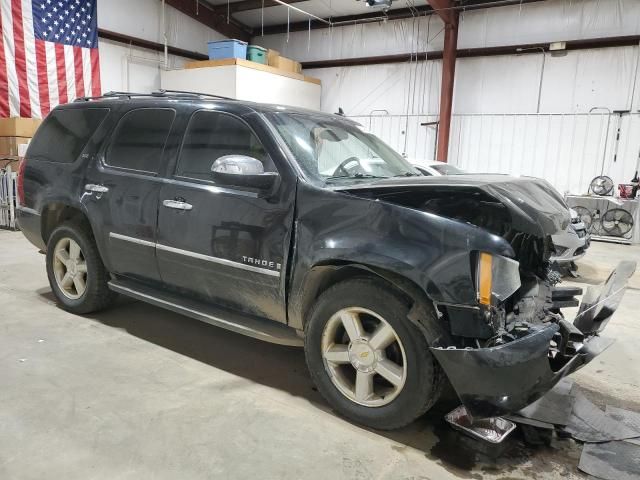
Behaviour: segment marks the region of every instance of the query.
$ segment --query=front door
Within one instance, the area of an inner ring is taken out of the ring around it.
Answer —
[[[218,111],[202,110],[194,113],[189,121],[174,173],[161,188],[160,194],[156,253],[161,277],[168,287],[203,300],[247,313],[285,323],[285,270],[294,210],[295,182],[281,182],[274,192],[270,193],[219,185],[214,182],[211,173],[212,164],[217,158],[232,154],[245,155],[258,159],[263,163],[265,171],[277,171],[271,157],[256,134],[245,121],[231,114]]]
[[[170,149],[165,148],[177,113],[172,109],[160,108],[140,108],[126,112],[119,121],[106,147],[100,152],[92,169],[87,172],[84,200],[92,219],[100,225],[101,243],[104,247],[103,257],[110,272],[143,281],[160,282],[155,253],[158,201],[163,178],[158,174],[163,170]]]

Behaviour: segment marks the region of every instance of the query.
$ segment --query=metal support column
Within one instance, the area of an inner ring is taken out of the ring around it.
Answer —
[[[442,76],[440,101],[439,124],[437,143],[437,153],[436,158],[438,161],[447,162],[449,145],[451,122],[456,60],[457,54],[458,20],[458,14],[453,0],[426,0],[438,14],[445,24],[445,34],[442,64]]]

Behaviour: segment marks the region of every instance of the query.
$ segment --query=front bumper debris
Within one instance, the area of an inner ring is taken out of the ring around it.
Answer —
[[[516,427],[515,423],[507,419],[499,417],[491,418],[475,421],[469,417],[464,406],[459,406],[445,416],[445,420],[454,428],[472,437],[486,441],[495,444],[501,443]]]
[[[541,397],[565,376],[577,370],[614,343],[598,336],[620,304],[628,280],[635,270],[635,262],[621,262],[602,285],[587,289],[573,324],[563,320],[558,323],[544,323],[536,326],[532,333],[499,346],[481,348],[431,347],[432,352],[444,370],[468,413],[474,418],[484,418],[500,416],[518,411]]]

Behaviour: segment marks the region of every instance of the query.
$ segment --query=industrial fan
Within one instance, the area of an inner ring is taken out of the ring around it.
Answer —
[[[603,196],[607,195],[613,190],[614,184],[613,180],[607,176],[600,176],[593,178],[590,184],[590,191],[596,195]]]
[[[609,235],[619,237],[623,237],[631,231],[634,223],[632,215],[627,210],[616,208],[617,209],[612,209],[605,212],[601,219],[601,225],[603,230]]]
[[[591,212],[588,208],[581,206],[574,206],[573,209],[577,214],[579,219],[585,226],[586,230],[590,232],[592,227],[593,221],[593,216]]]

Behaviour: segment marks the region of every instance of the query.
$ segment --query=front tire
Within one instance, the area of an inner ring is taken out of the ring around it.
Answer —
[[[47,243],[46,268],[51,289],[62,307],[67,311],[77,314],[84,314],[98,311],[108,307],[114,300],[117,295],[108,288],[109,275],[101,259],[91,231],[81,223],[70,222],[58,226],[52,233]]]
[[[407,317],[410,307],[407,301],[381,281],[363,278],[344,281],[333,286],[321,295],[312,311],[305,335],[305,353],[310,374],[321,394],[338,413],[362,425],[383,430],[399,428],[408,424],[426,412],[439,398],[442,382],[442,373],[430,351],[424,335]]]

